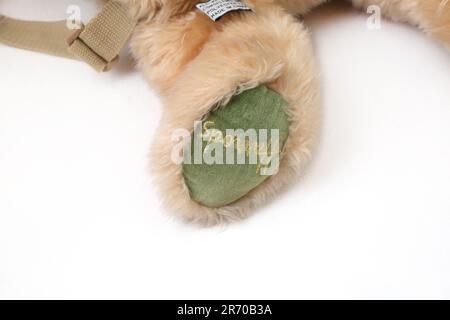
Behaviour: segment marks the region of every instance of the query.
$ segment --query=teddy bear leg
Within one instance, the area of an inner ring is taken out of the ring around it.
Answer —
[[[253,12],[232,12],[214,21],[195,7],[199,0],[153,0],[161,5],[152,16],[140,21],[131,39],[132,54],[165,105],[160,125],[156,132],[150,160],[154,179],[165,207],[181,218],[207,225],[244,218],[254,209],[273,198],[278,192],[301,176],[317,143],[320,130],[320,97],[313,52],[308,31],[294,18],[269,0],[264,5],[256,1]]]
[[[450,51],[450,0],[352,0],[353,4],[359,8],[366,9],[370,6],[378,6],[383,14],[387,17],[395,21],[399,21],[408,22],[421,28],[429,35],[444,44]]]

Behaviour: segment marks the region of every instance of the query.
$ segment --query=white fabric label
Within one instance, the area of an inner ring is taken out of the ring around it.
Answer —
[[[216,21],[223,16],[228,13],[234,11],[251,11],[250,7],[238,0],[211,0],[205,3],[200,3],[195,6],[208,16],[214,21]]]

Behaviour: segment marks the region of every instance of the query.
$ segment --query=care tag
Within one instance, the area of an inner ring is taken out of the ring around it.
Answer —
[[[195,6],[208,16],[214,21],[216,21],[223,16],[230,12],[235,11],[251,11],[252,9],[245,4],[238,0],[210,0],[205,3],[200,3]]]

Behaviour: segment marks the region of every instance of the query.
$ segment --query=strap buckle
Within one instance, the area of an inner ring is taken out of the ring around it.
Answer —
[[[86,43],[83,39],[83,33],[85,30],[85,26],[82,24],[80,28],[74,30],[69,36],[66,40],[68,47],[69,52],[79,59],[87,63],[95,69],[100,72],[105,72],[109,71],[116,65],[119,60],[119,55],[109,59],[104,57],[93,48]]]

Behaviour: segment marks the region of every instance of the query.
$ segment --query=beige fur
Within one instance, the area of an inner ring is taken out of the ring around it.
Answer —
[[[421,28],[428,34],[443,43],[450,49],[450,0],[350,0],[356,7],[364,9],[371,5],[378,5],[386,17],[396,21],[408,22]],[[192,7],[199,1],[185,0],[120,0],[132,5],[141,17],[152,15],[165,6],[166,17],[172,14],[178,14],[180,8]],[[304,15],[312,9],[330,0],[246,0],[250,3],[255,6],[276,4],[281,6],[291,13]]]
[[[141,19],[132,39],[132,52],[152,85],[159,93],[166,107],[155,140],[151,160],[163,204],[176,214],[186,219],[208,224],[243,218],[253,209],[260,206],[275,195],[282,188],[297,179],[309,159],[317,141],[320,120],[319,91],[313,53],[308,34],[299,22],[294,20],[288,13],[303,14],[327,0],[250,0],[244,1],[254,8],[255,14],[235,13],[225,16],[218,22],[214,22],[194,8],[199,0],[122,0],[132,5],[134,11]],[[292,122],[286,148],[286,152],[277,175],[270,178],[241,199],[230,205],[220,208],[208,208],[192,200],[183,179],[181,166],[174,164],[170,158],[173,142],[171,136],[173,131],[180,128],[192,129],[194,121],[202,119],[214,107],[229,100],[231,96],[240,91],[255,87],[260,84],[265,84],[282,95],[289,103]],[[421,27],[429,34],[450,47],[449,25],[450,13],[448,0],[353,0],[354,5],[361,8],[374,4],[379,5],[386,16],[395,20],[406,21]]]
[[[424,29],[426,33],[445,44],[450,51],[450,0],[428,0],[426,1],[417,1],[417,8],[415,14],[420,27]]]
[[[450,0],[350,0],[356,7],[365,10],[372,5],[376,5],[380,7],[384,16],[395,21],[407,22],[419,27],[429,35],[441,42],[450,50]],[[330,0],[276,0],[276,2],[283,6],[290,12],[296,14],[305,14],[313,8]]]
[[[365,9],[371,5],[379,5],[384,15],[392,20],[399,21],[408,22],[419,27],[424,30],[427,34],[441,42],[450,49],[450,0],[389,0],[353,0],[353,2],[357,7]]]

